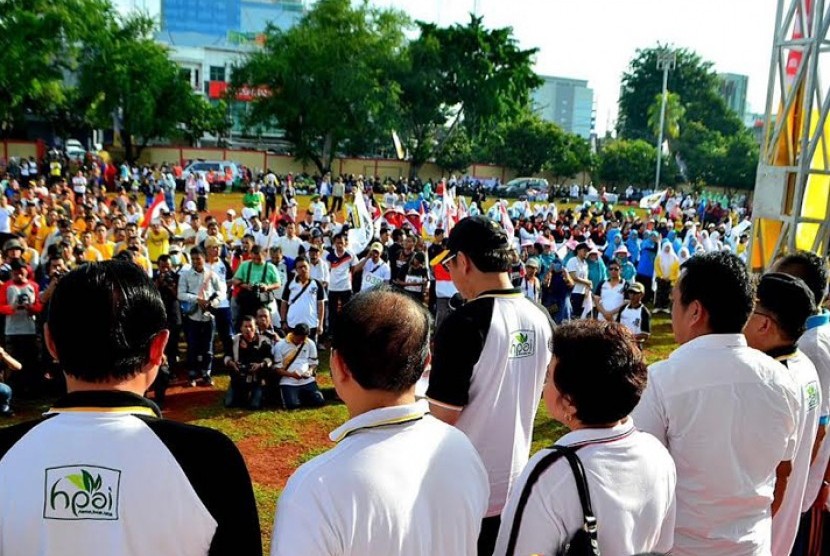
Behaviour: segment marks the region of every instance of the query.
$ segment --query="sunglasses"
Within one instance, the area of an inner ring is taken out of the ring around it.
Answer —
[[[449,263],[455,258],[456,258],[458,253],[453,253],[453,254],[449,256],[441,262],[441,265],[445,271],[449,272],[450,271],[449,267]]]

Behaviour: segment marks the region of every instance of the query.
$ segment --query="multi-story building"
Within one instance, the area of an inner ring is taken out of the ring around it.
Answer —
[[[161,0],[161,29],[155,38],[169,48],[171,59],[179,64],[193,89],[213,101],[223,98],[235,66],[243,62],[246,55],[263,44],[265,29],[269,23],[284,30],[292,26],[302,17],[305,10],[305,0]],[[258,135],[272,135],[276,130],[264,129],[252,130],[244,129],[243,118],[252,99],[269,92],[264,89],[253,88],[240,91],[228,105],[233,122],[232,135],[238,135],[247,132]]]
[[[593,91],[585,80],[548,76],[540,76],[544,81],[543,85],[536,89],[532,94],[533,110],[545,120],[556,123],[566,131],[576,134],[586,139],[591,138],[595,130],[595,113]]]
[[[729,73],[722,73],[718,75],[721,81],[720,93],[727,105],[735,112],[742,121],[746,118],[747,100],[748,76],[744,75]]]

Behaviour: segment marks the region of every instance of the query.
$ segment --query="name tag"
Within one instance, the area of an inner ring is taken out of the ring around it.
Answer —
[[[369,273],[370,274],[365,274],[365,278],[367,283],[371,285],[372,287],[381,285],[385,282],[382,278],[373,274]]]

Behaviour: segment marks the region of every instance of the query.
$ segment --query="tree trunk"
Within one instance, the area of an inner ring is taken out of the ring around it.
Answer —
[[[121,132],[122,138],[122,144],[124,148],[125,152],[125,157],[127,161],[131,164],[133,164],[135,160],[132,150],[133,145],[131,133],[127,130],[122,128]]]
[[[321,171],[321,175],[325,175],[326,173],[331,172],[331,166],[333,157],[334,141],[333,133],[330,131],[325,134],[319,166]]]

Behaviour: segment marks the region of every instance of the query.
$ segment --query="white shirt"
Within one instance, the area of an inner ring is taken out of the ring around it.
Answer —
[[[607,311],[614,311],[622,307],[625,301],[624,297],[625,283],[621,281],[615,286],[612,286],[609,280],[602,283],[600,290],[600,302],[603,308]],[[600,312],[597,318],[600,320],[606,320],[604,316]]]
[[[0,207],[0,233],[11,233],[11,217],[14,212],[14,207],[8,205],[4,207]]]
[[[376,263],[370,259],[366,263],[363,268],[361,287],[361,291],[363,291],[382,284],[388,284],[391,279],[391,271],[389,265],[382,258]]]
[[[324,284],[328,284],[330,277],[330,272],[328,263],[320,257],[317,264],[312,264],[309,260],[310,271],[310,277],[319,281]]]
[[[557,445],[580,447],[577,452],[585,470],[592,505],[598,525],[598,545],[603,556],[625,556],[654,551],[666,554],[672,547],[675,518],[675,494],[676,474],[674,462],[666,449],[651,435],[637,431],[629,417],[626,422],[609,429],[583,429],[567,433],[557,441]],[[583,526],[583,514],[571,468],[566,459],[562,456],[539,476],[538,482],[533,486],[523,513],[515,550],[515,555],[554,554]],[[499,535],[494,554],[500,556],[505,554],[516,513],[517,505],[530,473],[551,450],[546,449],[539,452],[532,458],[519,478],[504,510]]]
[[[826,426],[827,419],[830,418],[830,325],[825,325],[809,328],[798,341],[798,348],[815,364],[821,389],[822,399],[819,413],[820,419]],[[804,499],[802,506],[802,512],[807,511],[814,503],[821,487],[825,472],[830,461],[830,438],[825,438],[820,447],[816,459],[811,466],[808,476]]]
[[[78,194],[85,194],[87,186],[87,179],[82,176],[76,176],[72,178],[73,191]]]
[[[486,510],[488,491],[486,472],[473,446],[461,432],[426,414],[426,404],[420,403],[376,409],[353,418],[331,433],[330,438],[338,443],[335,447],[301,466],[290,478],[277,504],[271,556],[333,556],[338,555],[371,556],[475,555],[481,520]]]
[[[576,255],[567,262],[566,270],[575,277],[586,280],[588,279],[588,265],[587,260],[581,260]],[[583,294],[588,293],[588,288],[586,285],[579,283],[575,283],[571,293],[576,294]]]
[[[225,308],[230,307],[230,302],[227,297],[227,281],[228,279],[227,274],[228,270],[224,262],[220,259],[213,263],[205,262],[204,264],[205,268],[213,272],[218,277],[223,288],[220,297],[221,301],[216,304],[216,308]]]
[[[290,360],[290,365],[282,370],[302,374],[302,379],[281,376],[279,385],[300,386],[315,382],[314,372],[318,364],[318,355],[316,344],[307,338],[301,346],[296,345],[286,339],[282,339],[274,345],[272,352],[275,366],[284,367]]]
[[[781,372],[781,364],[762,353],[748,347],[742,334],[699,336],[679,347],[667,359],[650,366],[648,385],[632,416],[637,427],[656,436],[669,450],[677,464],[677,521],[673,554],[679,556],[758,556],[771,554],[771,507],[777,464],[794,458],[796,447],[800,390],[788,374]]]
[[[352,291],[351,270],[357,263],[356,258],[350,253],[347,250],[342,257],[338,257],[334,251],[327,256],[327,261],[330,265],[330,276],[329,291],[332,292]]]
[[[286,318],[288,325],[292,328],[302,323],[306,324],[311,328],[317,328],[319,324],[318,306],[318,302],[326,299],[324,290],[319,282],[313,279],[307,288],[294,279],[287,286],[283,291],[283,295],[282,300],[289,304],[287,309]]]
[[[273,246],[278,246],[282,248],[283,257],[294,259],[299,255],[299,249],[302,244],[302,240],[296,235],[291,239],[287,235],[278,237],[273,243]]]
[[[811,460],[818,426],[821,397],[818,377],[815,367],[803,353],[797,351],[790,357],[776,359],[782,363],[781,367],[796,381],[800,390],[798,424],[796,452],[792,462],[792,468],[781,505],[772,522],[772,556],[789,556],[796,538]]]

